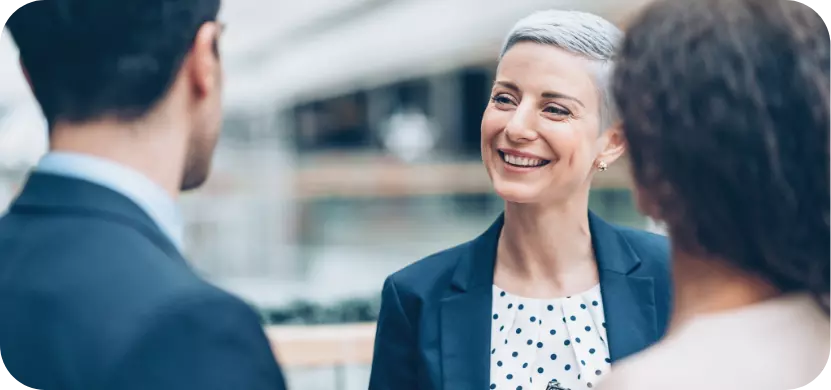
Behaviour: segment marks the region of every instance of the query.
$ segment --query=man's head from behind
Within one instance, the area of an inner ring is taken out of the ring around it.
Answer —
[[[167,127],[178,133],[170,140],[180,140],[184,163],[180,187],[184,190],[197,187],[205,181],[221,123],[221,72],[217,42],[221,29],[216,22],[221,0],[41,0],[26,5],[14,14],[7,25],[20,51],[20,60],[33,91],[50,126],[50,131],[98,123],[117,123],[143,132]]]

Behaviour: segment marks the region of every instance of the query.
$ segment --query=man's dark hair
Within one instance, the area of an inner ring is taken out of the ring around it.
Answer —
[[[633,22],[622,46],[613,82],[636,181],[667,224],[673,244],[685,251],[714,257],[773,282],[782,292],[809,291],[827,296],[829,289],[829,99],[829,33],[821,18],[807,6],[787,0],[704,0],[689,2],[667,0],[652,5]]]
[[[13,14],[7,25],[19,49],[22,63],[28,72],[36,96],[48,121],[62,120],[72,122],[81,122],[109,115],[122,120],[133,120],[145,115],[167,93],[193,43],[199,28],[206,22],[216,20],[221,0],[40,0],[26,5]]]

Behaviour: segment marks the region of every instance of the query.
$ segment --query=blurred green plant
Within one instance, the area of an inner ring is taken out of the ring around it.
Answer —
[[[264,325],[311,325],[357,323],[362,322],[376,322],[380,308],[380,297],[376,298],[357,298],[349,299],[329,305],[324,305],[306,301],[298,301],[281,308],[269,309],[261,309],[260,312]]]

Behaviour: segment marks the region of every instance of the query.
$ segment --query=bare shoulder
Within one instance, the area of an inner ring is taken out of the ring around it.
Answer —
[[[666,364],[666,361],[648,351],[632,357],[612,367],[611,374],[600,383],[597,390],[628,390],[632,389],[647,390],[682,389],[677,384],[685,381],[683,372],[676,373],[673,366],[679,363]]]
[[[715,377],[719,377],[719,373],[725,364],[723,360],[713,358],[712,354],[719,347],[711,348],[712,344],[706,340],[699,340],[695,338],[669,336],[657,344],[644,351],[613,365],[610,375],[602,381],[599,390],[620,390],[627,389],[650,390],[663,390],[667,389],[680,390],[699,390],[706,381],[704,388],[713,390],[718,389],[728,389],[731,387],[721,387],[727,382],[714,384],[709,382]]]

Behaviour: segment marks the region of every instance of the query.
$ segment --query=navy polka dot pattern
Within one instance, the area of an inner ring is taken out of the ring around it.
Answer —
[[[498,346],[492,350],[490,389],[543,389],[554,377],[564,389],[583,390],[596,387],[611,370],[600,287],[596,286],[586,292],[563,298],[547,299],[533,299],[516,296],[494,286],[492,313],[492,346]]]

